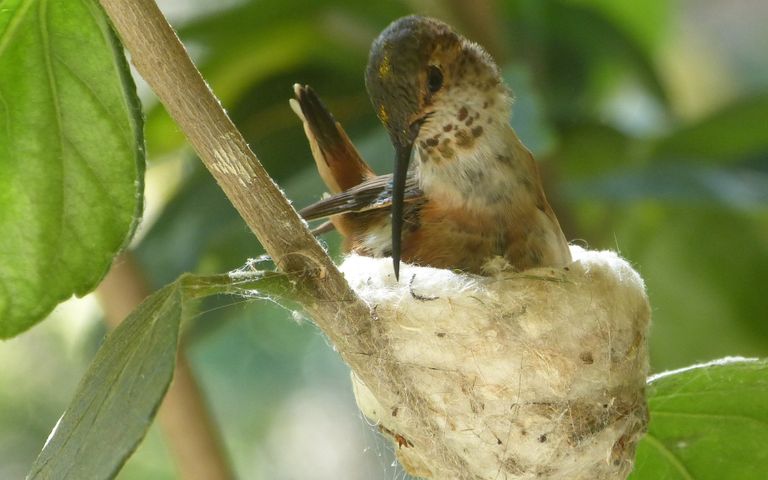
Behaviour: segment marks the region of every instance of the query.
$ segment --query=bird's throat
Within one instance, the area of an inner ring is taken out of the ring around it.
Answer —
[[[457,208],[480,214],[503,210],[510,214],[517,210],[534,207],[542,190],[537,167],[530,153],[520,141],[511,127],[488,131],[469,148],[457,149],[451,158],[446,158],[438,153],[418,149],[416,165],[420,185],[427,198],[444,204],[450,208]]]

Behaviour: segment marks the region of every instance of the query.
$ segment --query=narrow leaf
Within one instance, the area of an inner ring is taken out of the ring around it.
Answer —
[[[726,359],[692,367],[653,378],[650,382],[649,401],[651,421],[648,433],[639,445],[635,470],[630,478],[634,480],[652,479],[683,480],[762,479],[768,470],[768,367],[768,360]]]
[[[182,287],[177,283],[173,283],[158,291],[144,301],[104,342],[81,382],[69,407],[57,424],[42,451],[32,466],[28,479],[112,479],[143,438],[170,383],[175,365],[178,333],[182,307]]]
[[[114,255],[129,238],[140,212],[144,154],[140,108],[122,50],[100,8],[93,0],[0,0],[0,233],[0,338],[12,337],[42,319],[56,304],[74,294],[82,295],[92,290],[106,272]]]

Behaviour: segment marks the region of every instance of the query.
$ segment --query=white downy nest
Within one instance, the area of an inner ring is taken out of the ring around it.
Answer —
[[[624,479],[632,469],[635,446],[647,426],[645,383],[648,368],[646,338],[651,314],[642,279],[629,264],[611,251],[595,252],[572,246],[573,263],[564,269],[541,268],[518,273],[502,271],[488,277],[462,274],[440,269],[402,265],[399,283],[394,280],[390,259],[349,256],[341,268],[352,287],[377,313],[375,329],[383,347],[374,360],[377,377],[390,379],[379,385],[366,385],[353,373],[353,388],[361,411],[393,439],[400,463],[412,475],[433,479],[560,479],[579,480]]]

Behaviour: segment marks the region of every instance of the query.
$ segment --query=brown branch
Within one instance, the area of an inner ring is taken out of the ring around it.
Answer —
[[[187,480],[226,480],[234,477],[225,453],[219,440],[219,434],[208,412],[201,392],[191,370],[181,342],[178,351],[174,379],[169,388],[158,413],[160,425],[172,453],[180,478]],[[115,328],[148,296],[151,291],[140,269],[130,253],[125,253],[116,259],[109,273],[101,283],[96,292],[105,314],[105,319],[110,328]]]
[[[217,181],[231,202],[281,270],[294,275],[301,286],[314,300],[304,305],[317,324],[338,348],[345,360],[367,380],[372,380],[362,358],[344,354],[349,351],[370,352],[374,349],[371,334],[371,318],[369,309],[351,290],[342,276],[264,169],[195,67],[175,33],[152,0],[100,0],[131,56],[132,63],[155,92],[170,114],[183,131],[205,165]]]

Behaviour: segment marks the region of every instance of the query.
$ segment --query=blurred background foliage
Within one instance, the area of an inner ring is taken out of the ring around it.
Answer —
[[[371,40],[393,19],[415,11],[443,18],[493,53],[517,97],[511,122],[542,164],[549,195],[569,239],[592,248],[618,250],[644,275],[655,315],[651,341],[652,369],[658,371],[729,355],[768,356],[768,64],[766,60],[768,4],[759,0],[517,0],[495,1],[427,0],[364,2],[352,0],[262,0],[242,1],[166,0],[160,2],[210,84],[273,177],[298,207],[317,199],[323,191],[300,126],[287,104],[293,82],[312,84],[345,127],[363,155],[380,173],[390,170],[391,148],[368,103],[362,76]],[[355,409],[345,367],[316,328],[296,314],[269,302],[227,298],[200,304],[186,321],[185,338],[191,358],[240,479],[404,478],[392,461],[392,453]],[[147,211],[133,250],[155,288],[186,271],[221,273],[264,253],[148,90],[140,85],[146,113],[148,150]],[[98,304],[90,297],[62,305],[41,325],[0,347],[0,478],[22,478],[69,399],[81,375],[105,333]],[[160,432],[153,430],[118,478],[125,479],[172,479],[176,474]],[[338,258],[338,239],[333,233],[323,239]]]

